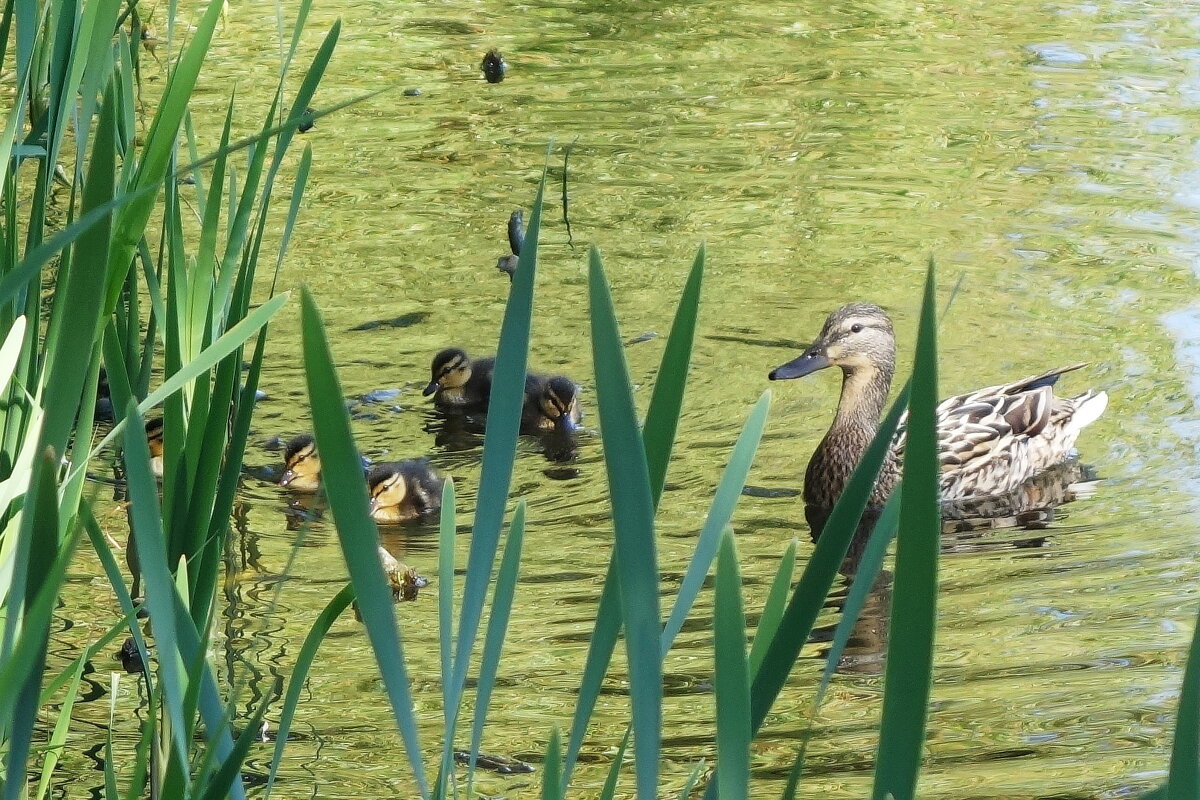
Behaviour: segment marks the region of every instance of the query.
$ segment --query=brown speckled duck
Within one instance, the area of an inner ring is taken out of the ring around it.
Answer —
[[[1086,365],[1080,363],[944,400],[935,411],[941,468],[940,489],[942,502],[1001,494],[1012,490],[1047,469],[1068,459],[1079,432],[1102,414],[1108,401],[1105,392],[1088,391],[1069,399],[1053,395],[1053,387],[1060,375]],[[843,372],[842,392],[834,420],[809,462],[804,481],[806,516],[814,537],[820,534],[829,514],[877,430],[894,373],[895,343],[892,323],[881,308],[864,302],[843,306],[828,317],[817,340],[797,358],[770,372],[770,380],[797,378],[834,365]],[[875,510],[882,506],[898,480],[905,441],[902,422],[868,504]]]
[[[442,489],[445,479],[425,458],[404,461],[384,463],[372,467],[367,474],[368,491],[370,502],[370,514],[377,522],[391,524],[403,522],[436,512],[440,509]]]

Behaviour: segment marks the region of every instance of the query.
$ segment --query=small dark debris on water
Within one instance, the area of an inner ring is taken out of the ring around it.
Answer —
[[[180,176],[176,181],[177,185],[196,185],[196,179],[194,175]]]
[[[407,328],[423,322],[431,316],[431,312],[423,311],[418,311],[402,314],[394,318],[364,322],[349,329],[353,332],[374,330],[382,327]]]
[[[526,774],[534,772],[535,768],[529,764],[509,757],[489,755],[481,752],[477,754],[476,763],[478,767],[500,774]],[[468,764],[470,760],[470,752],[455,750],[454,757],[456,762],[462,764]]]
[[[134,674],[145,672],[145,665],[137,647],[135,641],[132,637],[127,637],[119,651],[114,654],[114,658],[120,662],[127,673]]]
[[[276,435],[264,440],[261,446],[264,450],[274,452],[283,450],[285,443],[281,436]]]
[[[408,88],[403,90],[402,95],[408,97],[418,97],[423,94],[422,89],[413,87],[415,88]]]
[[[629,346],[640,343],[652,340],[658,337],[658,333],[654,331],[649,331],[643,333],[638,336],[632,338],[625,342],[625,346]]]
[[[742,488],[741,494],[747,496],[765,498],[789,498],[799,496],[802,491],[792,488],[771,488],[747,485]]]
[[[487,82],[494,84],[499,83],[504,80],[508,66],[500,52],[495,49],[490,49],[485,55],[481,64],[481,68]]]
[[[307,132],[313,128],[315,124],[314,116],[315,112],[314,108],[308,107],[300,117],[300,121],[297,127],[297,132],[302,134]]]

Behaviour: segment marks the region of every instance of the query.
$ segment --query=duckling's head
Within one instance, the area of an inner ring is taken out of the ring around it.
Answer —
[[[895,339],[891,321],[881,307],[865,303],[853,303],[834,311],[826,320],[818,338],[797,358],[773,370],[768,376],[772,380],[797,378],[831,366],[840,367],[846,375],[861,371],[880,370],[890,374],[894,366],[895,354]]]
[[[546,381],[538,401],[541,412],[545,417],[553,421],[556,428],[569,432],[577,430],[579,417],[578,402],[578,386],[568,378],[561,376],[555,376]]]
[[[408,493],[408,489],[404,474],[395,464],[381,464],[371,469],[367,475],[367,480],[370,504],[369,513],[374,517],[379,510],[397,507],[403,503]]]
[[[278,485],[301,491],[316,491],[319,486],[321,466],[320,459],[313,436],[309,434],[302,434],[287,442],[284,453],[284,472]]]
[[[146,421],[145,426],[145,431],[150,455],[152,459],[156,458],[161,459],[164,451],[163,438],[164,422],[162,418],[154,418]]]
[[[448,348],[441,351],[434,356],[431,366],[431,380],[422,392],[423,396],[428,396],[440,390],[459,388],[466,384],[471,375],[471,362],[466,352],[458,348]]]

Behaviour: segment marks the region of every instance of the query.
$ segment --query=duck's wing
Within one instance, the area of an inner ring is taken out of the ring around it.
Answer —
[[[1040,464],[1042,457],[1026,446],[1029,441],[1057,430],[1075,411],[1078,400],[1054,397],[1053,386],[1060,375],[1084,367],[1082,362],[1004,384],[988,387],[942,401],[935,411],[943,494],[974,493],[989,494],[995,481],[1023,480],[1050,464]],[[1062,459],[1073,442],[1059,442],[1057,436],[1050,436],[1045,459],[1052,463]],[[903,454],[904,440],[902,430],[897,436],[896,453]]]

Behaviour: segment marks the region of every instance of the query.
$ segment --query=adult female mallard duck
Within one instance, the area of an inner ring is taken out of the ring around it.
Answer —
[[[494,367],[494,358],[471,359],[466,352],[458,348],[447,348],[437,353],[431,362],[431,380],[422,393],[426,396],[432,395],[435,404],[442,407],[457,408],[485,408],[489,398]]]
[[[571,434],[577,430],[581,415],[578,399],[578,386],[568,378],[560,375],[550,376],[531,374],[526,379],[524,404],[522,414],[522,430],[531,433],[558,431]]]
[[[371,468],[367,474],[368,491],[370,500],[370,514],[378,523],[398,523],[436,512],[440,507],[444,477],[433,468],[425,458],[396,462],[382,463]]]
[[[311,434],[302,434],[293,438],[284,447],[284,471],[278,485],[300,492],[316,492],[320,485],[321,464],[314,438]]]
[[[1089,391],[1069,399],[1053,395],[1053,386],[1061,374],[1086,366],[1080,363],[944,400],[935,411],[941,469],[940,492],[943,502],[1005,493],[1069,457],[1078,433],[1102,414],[1108,401],[1105,392]],[[797,358],[771,371],[770,380],[797,378],[834,365],[843,372],[842,392],[834,420],[808,464],[804,485],[806,516],[814,537],[820,534],[829,514],[877,430],[894,373],[895,343],[892,323],[881,308],[864,302],[843,306],[828,317],[817,340]],[[870,508],[880,509],[898,480],[905,435],[900,427],[868,503]]]

